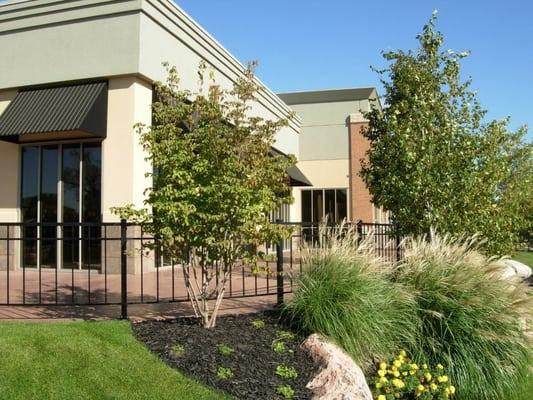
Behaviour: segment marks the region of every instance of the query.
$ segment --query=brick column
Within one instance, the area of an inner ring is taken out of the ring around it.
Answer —
[[[350,142],[350,212],[351,220],[355,222],[361,220],[364,222],[373,222],[373,206],[371,200],[371,196],[365,184],[359,174],[361,167],[361,160],[366,158],[366,153],[369,148],[369,142],[361,133],[362,128],[367,127],[368,122],[361,113],[355,113],[350,115],[349,120]]]

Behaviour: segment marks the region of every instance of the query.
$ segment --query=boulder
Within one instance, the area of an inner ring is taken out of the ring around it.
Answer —
[[[309,353],[316,363],[320,365],[320,371],[306,387],[312,391],[312,400],[372,400],[372,396],[364,375],[360,367],[340,348],[325,338],[317,334],[313,334],[306,339],[302,345]]]
[[[511,278],[516,277],[523,280],[528,279],[532,274],[532,269],[528,266],[518,261],[509,259],[506,259],[502,261],[504,268],[502,275],[506,278]]]

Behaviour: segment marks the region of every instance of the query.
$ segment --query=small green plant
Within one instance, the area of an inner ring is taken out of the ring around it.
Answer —
[[[217,371],[217,377],[221,380],[228,380],[233,378],[234,376],[234,374],[231,368],[225,367],[219,367]]]
[[[171,351],[175,356],[179,356],[183,355],[185,351],[185,347],[181,344],[177,343],[171,347]]]
[[[218,352],[225,356],[229,356],[233,354],[235,352],[234,348],[224,344],[220,344],[217,346]]]
[[[298,373],[296,369],[294,367],[290,367],[282,364],[282,365],[277,365],[275,373],[279,376],[284,379],[294,379],[298,377]]]
[[[287,351],[287,348],[284,342],[280,341],[275,341],[272,346],[273,351],[277,353],[283,353]]]
[[[295,336],[292,332],[288,331],[281,330],[277,332],[277,339],[280,340],[292,340],[296,337]]]
[[[278,394],[279,394],[286,399],[291,399],[294,397],[295,393],[294,389],[289,385],[280,385],[282,386],[278,386],[276,390]]]
[[[266,325],[264,321],[262,320],[253,320],[251,323],[252,326],[256,329],[263,329],[265,326]]]

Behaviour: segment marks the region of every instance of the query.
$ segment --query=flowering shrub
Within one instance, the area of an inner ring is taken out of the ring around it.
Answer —
[[[443,400],[448,399],[453,396],[455,392],[455,388],[450,382],[448,377],[445,373],[444,368],[440,363],[434,369],[425,364],[419,366],[408,358],[406,352],[402,350],[397,357],[386,362],[381,362],[375,377],[370,380],[375,400],[417,399],[422,400],[430,400],[434,399]]]

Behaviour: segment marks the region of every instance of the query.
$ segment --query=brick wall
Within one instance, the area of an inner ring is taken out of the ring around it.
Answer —
[[[361,113],[350,114],[349,122],[350,144],[350,210],[351,220],[355,222],[361,220],[364,222],[373,222],[373,206],[371,200],[371,196],[365,184],[359,174],[361,167],[361,159],[365,158],[369,145],[368,141],[361,135],[361,129],[369,124],[364,118]]]

